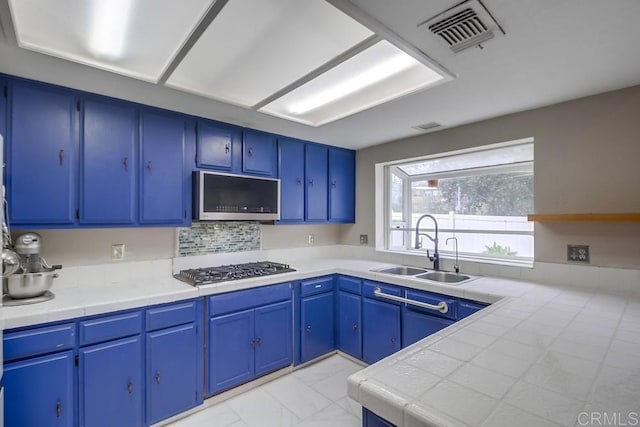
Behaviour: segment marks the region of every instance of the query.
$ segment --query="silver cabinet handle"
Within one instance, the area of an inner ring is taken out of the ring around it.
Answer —
[[[352,326],[352,330],[355,331],[359,328],[358,327],[357,324],[353,324]]]
[[[302,178],[297,178],[296,181],[297,185],[301,185],[302,183]]]
[[[314,180],[312,179],[309,180],[309,185],[312,186],[314,185]]]
[[[230,151],[230,147],[229,143],[226,143],[225,146],[225,153],[227,153],[227,155]]]
[[[60,149],[59,152],[59,164],[62,166],[64,163],[65,154],[64,149]]]
[[[307,326],[306,328],[306,332],[309,333],[311,333],[311,326]]]
[[[124,157],[123,162],[124,170],[127,171],[128,171],[128,157]]]
[[[253,155],[253,152],[252,147],[249,147],[248,151],[248,155],[251,156]]]
[[[59,402],[57,402],[56,407],[56,417],[59,418],[61,417],[61,403]]]
[[[128,393],[131,394],[133,393],[133,384],[131,380],[129,378],[129,381],[127,387]]]
[[[151,173],[152,171],[152,162],[150,161],[148,161],[147,166],[148,171]]]
[[[337,187],[337,183],[334,179],[331,184],[332,186],[332,188],[336,188]]]
[[[386,299],[404,303],[428,309],[438,311],[444,314],[448,312],[448,304],[443,301],[436,305],[429,304],[418,301],[413,300],[406,298],[396,296],[383,293],[380,288],[375,288],[374,292],[374,296]]]
[[[160,371],[156,371],[155,376],[156,383],[159,384],[161,383],[161,375]]]

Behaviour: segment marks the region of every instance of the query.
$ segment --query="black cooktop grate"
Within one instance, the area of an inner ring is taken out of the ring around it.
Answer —
[[[267,261],[249,263],[226,265],[212,267],[182,270],[173,277],[192,285],[196,286],[246,278],[264,276],[296,271],[286,264],[278,263]]]

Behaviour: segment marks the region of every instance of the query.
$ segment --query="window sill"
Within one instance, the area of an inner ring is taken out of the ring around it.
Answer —
[[[470,255],[468,254],[461,254],[458,258],[458,262],[466,262],[504,266],[511,267],[530,268],[534,268],[534,260],[521,258],[512,260]],[[376,248],[376,252],[413,257],[417,259],[424,260],[426,257],[426,253],[419,251],[408,251],[384,249],[380,249]],[[440,252],[440,259],[455,262],[455,253],[446,251],[444,252]]]

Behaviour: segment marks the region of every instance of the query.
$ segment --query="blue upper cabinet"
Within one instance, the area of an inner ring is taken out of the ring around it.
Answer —
[[[355,152],[351,150],[332,148],[329,151],[329,221],[333,222],[350,223],[355,223]]]
[[[253,130],[245,129],[243,135],[243,146],[242,173],[254,174],[274,177],[278,174],[277,151],[277,138],[275,135]]]
[[[88,98],[84,101],[81,128],[80,222],[84,223],[131,224],[136,221],[136,174],[138,167],[136,152],[138,129],[138,111],[130,104]]]
[[[306,182],[306,220],[310,222],[326,222],[328,218],[328,147],[316,144],[306,144],[305,160]]]
[[[11,224],[72,224],[74,220],[75,200],[74,201],[75,152],[76,97],[68,92],[40,85],[12,82],[9,87],[10,109],[10,134],[7,139],[10,145],[6,162],[9,166],[7,187],[9,202],[9,217]]]
[[[181,224],[187,221],[184,194],[184,166],[183,157],[185,140],[186,122],[182,116],[153,110],[143,110],[141,114],[141,203],[140,222],[146,224]]]
[[[196,131],[196,165],[201,168],[207,168],[228,171],[232,171],[235,149],[241,145],[242,133],[242,128],[211,121],[198,120]]]
[[[304,182],[305,146],[303,142],[294,140],[287,138],[280,138],[279,142],[280,158],[281,201],[281,221],[287,221],[300,222],[304,221],[304,201],[305,187]]]

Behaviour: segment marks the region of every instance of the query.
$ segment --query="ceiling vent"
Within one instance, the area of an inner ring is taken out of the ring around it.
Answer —
[[[498,36],[506,34],[485,6],[478,0],[466,0],[418,25],[420,27],[427,29],[446,43],[449,48],[455,53],[476,46],[483,48],[482,44]]]
[[[428,132],[440,129],[443,127],[440,123],[434,122],[430,122],[420,125],[414,126],[414,129],[424,132]]]

